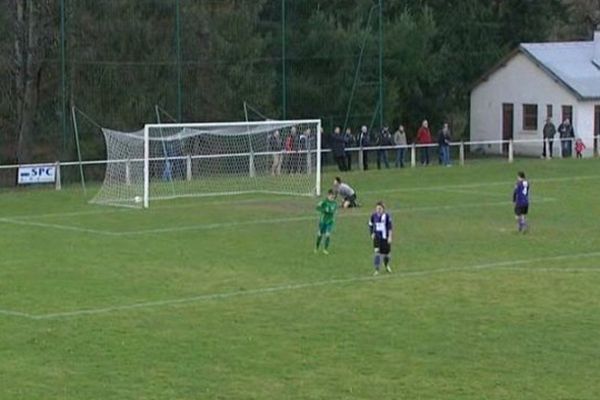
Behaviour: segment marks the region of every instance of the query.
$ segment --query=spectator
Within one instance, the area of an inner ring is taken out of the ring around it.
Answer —
[[[308,143],[310,135],[310,129],[306,128],[298,137],[298,143],[296,147],[298,153],[296,157],[297,161],[296,172],[302,173],[306,171],[307,167],[307,159]]]
[[[345,141],[344,137],[341,133],[341,128],[338,126],[336,126],[333,134],[331,139],[332,147],[332,153],[340,171],[346,171],[345,145]]]
[[[295,160],[296,140],[297,130],[295,127],[292,127],[289,134],[286,138],[284,146],[285,150],[284,159],[284,166],[287,173],[293,173],[296,165]]]
[[[363,125],[361,128],[361,132],[359,136],[359,146],[364,149],[362,149],[363,161],[363,170],[368,170],[368,151],[367,149],[370,145],[370,141],[367,126]]]
[[[282,159],[282,154],[283,144],[281,139],[279,130],[276,130],[269,138],[269,151],[273,153],[273,160],[271,168],[271,175],[281,175]]]
[[[576,156],[578,158],[582,158],[582,154],[586,147],[582,139],[581,138],[577,138],[575,142],[575,146]]]
[[[553,139],[556,133],[556,128],[552,121],[550,117],[547,117],[546,122],[543,128],[543,136],[544,140],[542,158],[547,158],[551,159],[553,155]],[[547,152],[546,141],[548,145],[549,155]]]
[[[429,156],[429,149],[428,145],[432,144],[432,138],[431,133],[428,126],[428,120],[423,120],[422,124],[417,133],[416,142],[419,146],[420,145],[424,147],[420,147],[420,161],[422,165],[429,165],[430,161]]]
[[[439,131],[438,136],[438,141],[440,156],[440,163],[445,166],[450,166],[450,150],[451,134],[448,123],[444,123],[443,128]]]
[[[389,131],[388,126],[382,128],[382,130],[377,138],[376,145],[380,147],[391,146],[393,145],[393,140]],[[382,161],[386,168],[389,168],[388,155],[387,156],[388,149],[377,148],[377,168],[380,170]]]
[[[355,142],[355,140],[352,134],[351,129],[352,128],[347,128],[344,136],[345,144],[345,148],[347,149],[354,146]],[[346,163],[347,171],[351,171],[352,165],[352,156],[350,151],[346,150],[345,154],[346,158]]]
[[[403,125],[400,125],[398,129],[394,135],[394,142],[396,146],[407,146],[407,140],[405,131]],[[405,147],[398,147],[396,151],[396,155],[395,166],[402,168],[404,167],[404,159]]]
[[[562,155],[563,158],[570,157],[572,154],[572,140],[575,136],[574,130],[570,122],[569,118],[566,118],[562,124],[558,128],[559,135],[561,139],[561,143]]]

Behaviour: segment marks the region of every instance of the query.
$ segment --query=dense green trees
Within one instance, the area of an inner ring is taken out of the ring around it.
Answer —
[[[136,129],[153,120],[155,103],[186,121],[242,120],[244,100],[267,115],[278,118],[283,115],[283,91],[286,95],[287,118],[322,117],[328,131],[334,123],[356,127],[361,124],[377,125],[379,63],[378,0],[285,0],[285,33],[282,21],[282,0],[179,0],[179,20],[176,13],[178,0],[65,0],[66,105],[78,105],[101,124],[119,129]],[[435,125],[450,117],[459,132],[466,127],[469,85],[503,55],[522,41],[588,38],[600,18],[600,0],[383,0],[384,107],[386,124],[406,123],[411,134],[422,118],[429,118]],[[0,7],[0,152],[1,162],[73,158],[72,131],[63,132],[60,17],[60,0],[1,0]],[[85,158],[102,157],[102,148],[98,132],[83,124]],[[283,42],[285,42],[285,81],[282,72]]]

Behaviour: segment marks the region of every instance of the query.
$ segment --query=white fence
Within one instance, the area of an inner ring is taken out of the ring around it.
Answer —
[[[449,145],[452,150],[452,162],[462,166],[472,158],[483,159],[492,157],[505,159],[509,163],[514,161],[514,157],[523,155],[527,157],[532,157],[532,148],[539,149],[538,157],[544,153],[551,154],[549,141],[541,139],[531,139],[527,140],[510,140],[454,142]],[[88,179],[92,181],[101,182],[103,178],[104,166],[108,163],[123,163],[127,165],[144,160],[124,159],[122,160],[109,160],[71,161],[63,162],[59,161],[35,164],[24,164],[0,165],[0,186],[15,186],[17,182],[17,173],[20,167],[29,167],[53,165],[56,169],[56,179],[54,185],[56,190],[60,190],[65,182],[65,169],[70,169],[68,182],[79,182],[82,169],[95,168],[95,172]],[[354,147],[346,148],[345,152],[350,155],[359,170],[363,169],[363,157],[368,156],[370,163],[376,162],[384,152],[388,163],[394,164],[396,160],[396,154],[399,149],[404,149],[404,161],[407,166],[414,167],[418,165],[420,149],[436,150],[436,156],[439,144],[422,145],[416,144],[401,146],[382,146]],[[192,180],[191,161],[196,158],[218,158],[251,155],[249,154],[216,154],[214,155],[203,155],[157,158],[152,161],[183,160],[188,164],[185,180]],[[574,158],[578,155],[575,150],[575,139],[554,139],[554,157],[563,158],[563,144],[572,150],[567,155]],[[588,141],[584,157],[599,157],[600,136],[594,136],[591,148]],[[322,149],[323,157],[331,153],[331,149]],[[277,154],[268,151],[259,155]],[[306,153],[302,152],[291,152],[295,154]]]

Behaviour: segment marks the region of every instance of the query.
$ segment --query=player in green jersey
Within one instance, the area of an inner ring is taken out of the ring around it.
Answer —
[[[326,199],[320,201],[315,209],[320,213],[319,226],[316,243],[315,252],[318,252],[323,236],[325,237],[323,251],[324,254],[329,254],[328,250],[330,242],[330,236],[334,225],[335,215],[338,206],[335,200],[335,194],[333,190],[329,190]]]

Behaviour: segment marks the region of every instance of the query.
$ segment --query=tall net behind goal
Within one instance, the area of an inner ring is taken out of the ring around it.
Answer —
[[[320,120],[299,120],[295,121],[274,121],[190,124],[160,124],[146,125],[143,131],[125,132],[103,129],[107,150],[107,163],[104,181],[100,190],[92,200],[93,203],[135,207],[148,207],[150,201],[182,197],[254,193],[271,193],[295,195],[320,195]]]

